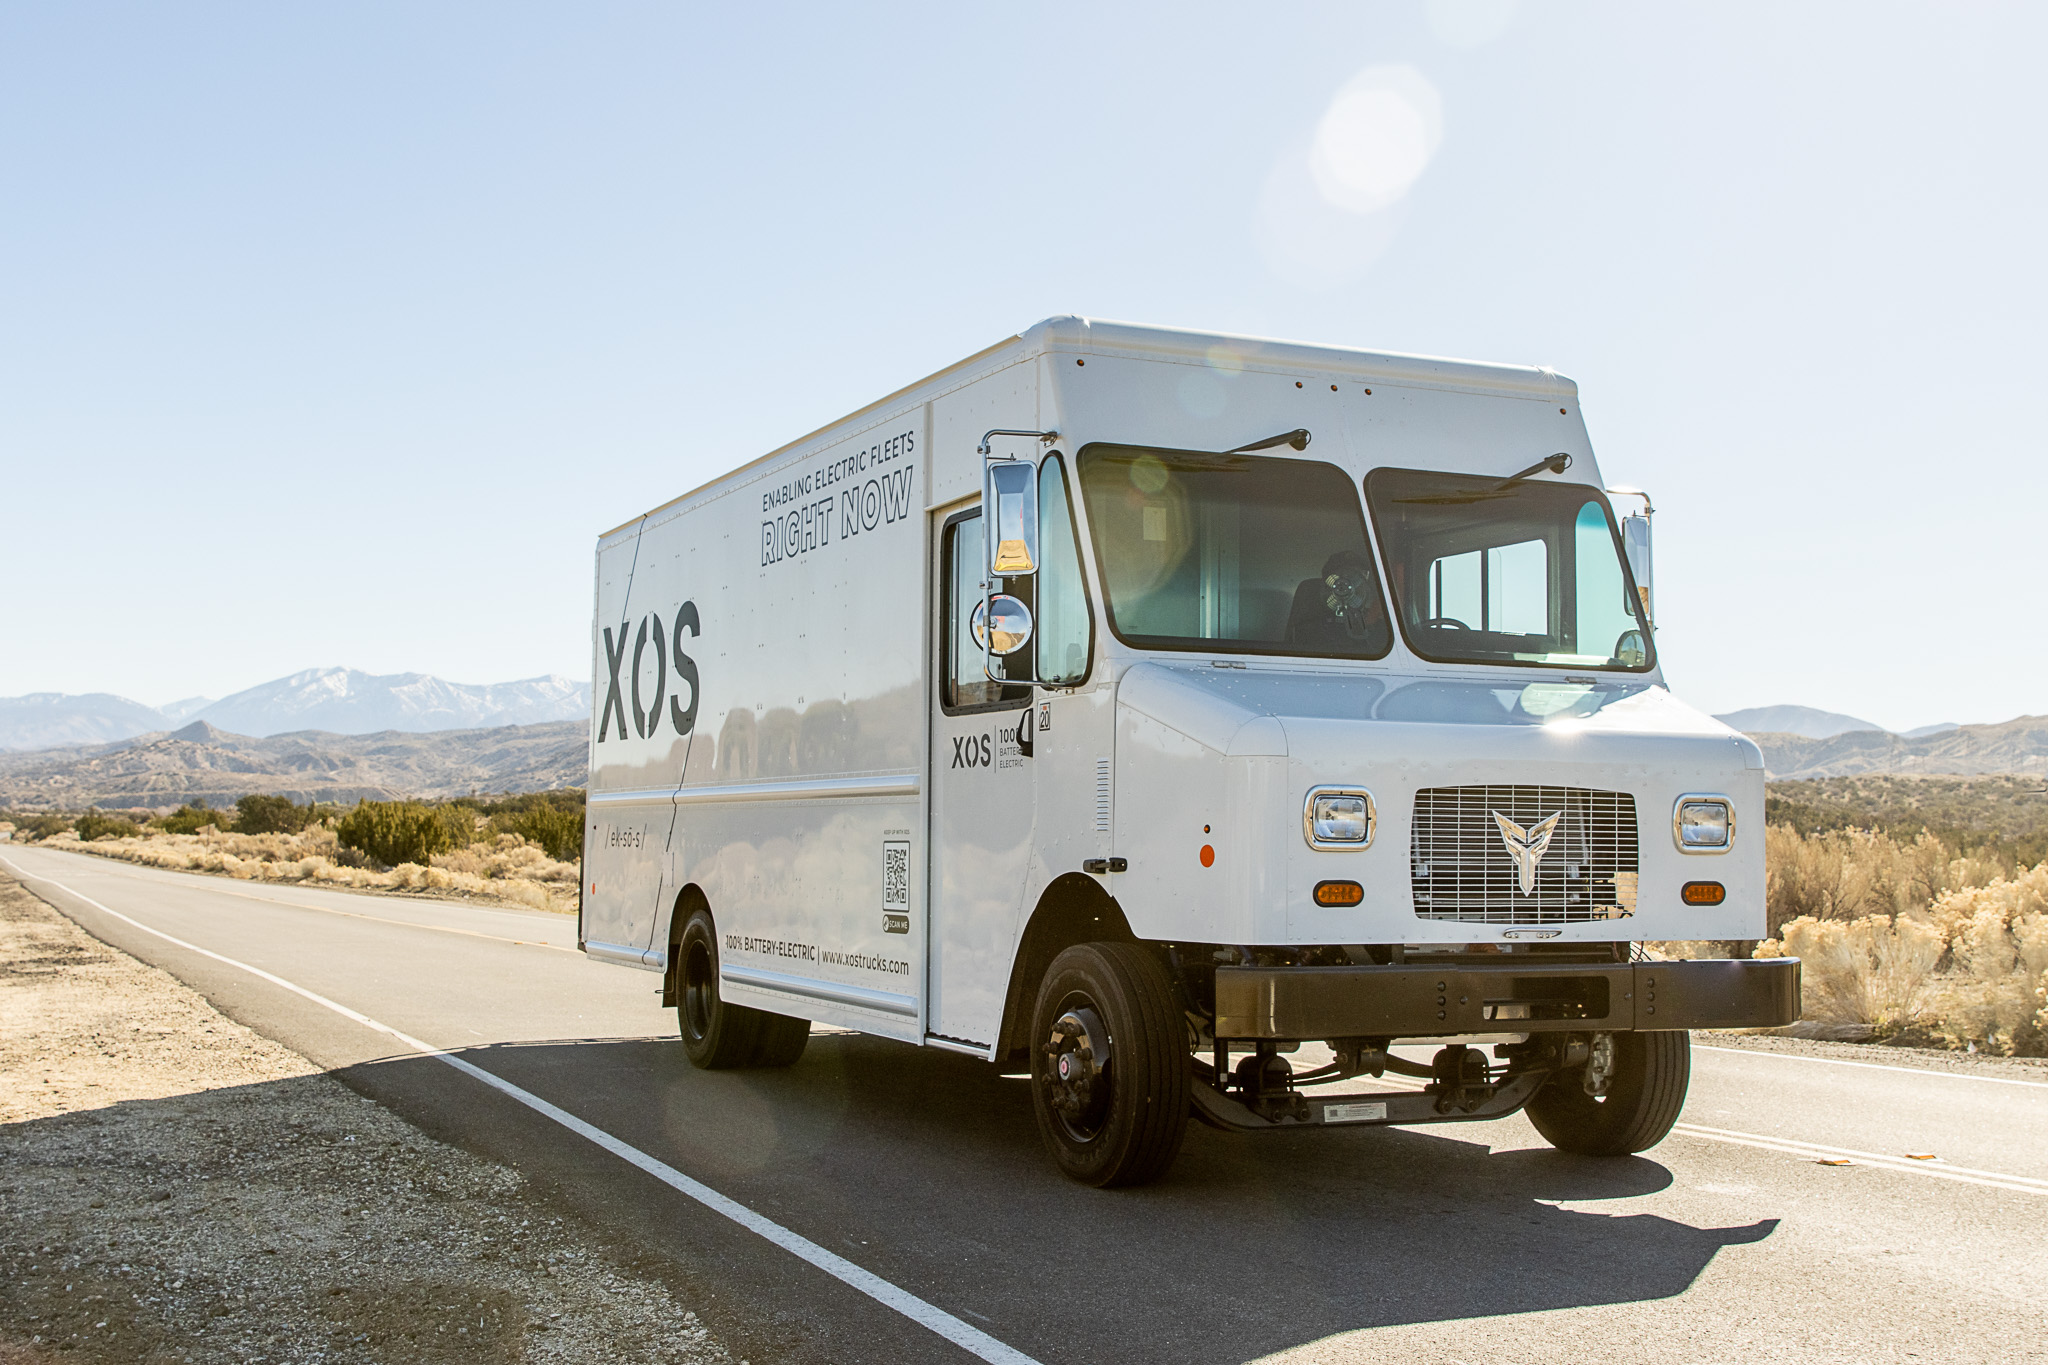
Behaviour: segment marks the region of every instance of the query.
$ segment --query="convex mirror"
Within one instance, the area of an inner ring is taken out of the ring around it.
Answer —
[[[1022,649],[1030,640],[1033,629],[1033,619],[1028,606],[1017,597],[1007,594],[996,594],[976,606],[970,623],[975,643],[995,656],[1008,656]],[[993,621],[992,634],[989,627]]]
[[[986,466],[984,504],[991,528],[986,540],[990,550],[988,570],[992,576],[1014,576],[1035,574],[1039,562],[1037,469],[1031,461],[991,462]]]

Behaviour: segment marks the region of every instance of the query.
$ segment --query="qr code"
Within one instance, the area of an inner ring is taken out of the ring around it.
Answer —
[[[910,906],[910,845],[908,841],[885,841],[883,847],[883,908],[885,912],[898,912],[907,914]]]

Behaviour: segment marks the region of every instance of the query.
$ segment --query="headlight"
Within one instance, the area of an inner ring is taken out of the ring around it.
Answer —
[[[1681,851],[1691,853],[1712,853],[1726,851],[1731,845],[1735,827],[1732,803],[1728,798],[1716,795],[1688,794],[1679,798],[1675,806],[1673,824],[1674,838]]]
[[[1307,842],[1313,847],[1336,849],[1359,849],[1369,846],[1375,833],[1375,807],[1370,793],[1361,789],[1315,788],[1308,795],[1304,812],[1304,831]]]

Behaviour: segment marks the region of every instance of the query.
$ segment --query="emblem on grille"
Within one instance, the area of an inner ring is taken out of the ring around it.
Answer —
[[[1563,813],[1559,810],[1526,829],[1496,812],[1490,812],[1499,829],[1503,842],[1517,869],[1520,893],[1524,896],[1534,894],[1537,870]]]

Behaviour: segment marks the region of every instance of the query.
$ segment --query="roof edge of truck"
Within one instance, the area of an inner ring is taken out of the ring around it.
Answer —
[[[1008,349],[1019,348],[1019,360],[1046,353],[1120,354],[1179,360],[1207,359],[1216,347],[1240,348],[1234,358],[1247,368],[1343,370],[1388,381],[1517,391],[1532,396],[1578,396],[1575,381],[1544,367],[1496,364],[1443,357],[1297,342],[1252,335],[1165,327],[1072,315],[1054,315],[820,426],[599,534],[600,543],[723,483],[889,407],[939,381],[982,364]]]
[[[1244,334],[1196,330],[1067,315],[1046,318],[1019,335],[1036,351],[1070,350],[1206,361],[1219,345],[1236,351],[1234,359],[1248,368],[1344,370],[1393,381],[1514,390],[1534,396],[1577,395],[1576,382],[1546,367],[1515,365],[1297,341]]]

